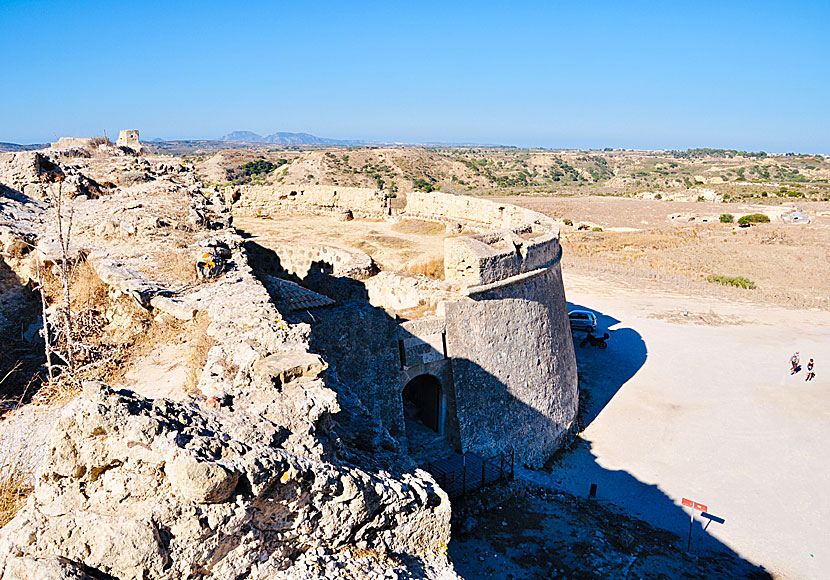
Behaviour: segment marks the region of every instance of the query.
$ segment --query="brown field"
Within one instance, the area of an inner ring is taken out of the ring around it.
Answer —
[[[830,309],[830,215],[822,215],[830,211],[830,202],[808,202],[797,204],[812,218],[809,225],[788,225],[780,221],[743,228],[733,224],[672,222],[667,216],[678,213],[704,215],[731,213],[736,217],[752,212],[752,207],[735,204],[670,202],[610,197],[535,197],[511,196],[503,200],[526,207],[560,219],[569,218],[575,226],[562,226],[565,268],[587,273],[607,273],[620,275],[632,282],[654,280],[675,285],[696,294],[724,294],[734,298],[766,301],[797,307]],[[748,278],[758,287],[753,290],[723,286],[707,281],[709,275]],[[580,231],[575,228],[581,221],[603,227],[603,232]]]

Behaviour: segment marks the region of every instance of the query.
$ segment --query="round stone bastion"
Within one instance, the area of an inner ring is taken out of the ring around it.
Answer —
[[[443,256],[444,281],[400,271],[377,271],[371,267],[371,259],[356,248],[338,249],[302,240],[269,248],[285,263],[330,263],[329,274],[339,279],[351,277],[354,285],[345,296],[325,291],[335,285],[315,285],[294,271],[293,280],[332,299],[310,313],[313,339],[337,380],[347,384],[371,413],[417,457],[428,460],[445,449],[475,453],[486,458],[511,455],[519,463],[538,468],[556,451],[575,422],[578,405],[577,372],[560,265],[562,255],[558,223],[544,214],[491,200],[438,192],[408,192],[391,203],[382,190],[317,185],[313,186],[233,186],[223,190],[235,216],[247,218],[301,215],[339,216],[348,210],[356,220],[420,220],[447,225]]]

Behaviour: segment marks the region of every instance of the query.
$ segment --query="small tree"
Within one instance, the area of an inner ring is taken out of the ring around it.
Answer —
[[[720,223],[732,223],[734,222],[734,218],[733,214],[725,213],[720,215],[719,219]]]
[[[58,191],[55,199],[56,207],[58,234],[58,238],[61,254],[61,259],[59,271],[63,291],[64,305],[63,315],[66,346],[66,362],[70,371],[74,370],[74,353],[72,337],[73,321],[71,310],[70,282],[74,268],[71,268],[70,245],[74,213],[74,208],[70,208],[68,217],[63,213],[62,184],[62,178],[58,177]]]
[[[769,223],[770,219],[767,215],[758,213],[753,214],[745,215],[738,219],[738,225],[747,225],[757,223]]]

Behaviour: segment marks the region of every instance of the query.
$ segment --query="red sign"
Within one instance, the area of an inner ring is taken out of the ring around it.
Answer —
[[[695,510],[706,512],[708,511],[708,506],[705,505],[686,498],[682,498],[682,506],[689,507]]]

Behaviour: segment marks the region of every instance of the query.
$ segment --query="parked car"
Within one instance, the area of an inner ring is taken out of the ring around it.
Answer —
[[[579,330],[587,332],[595,332],[597,325],[597,320],[595,314],[589,311],[579,310],[576,310],[569,312],[568,316],[570,324],[572,330]]]

